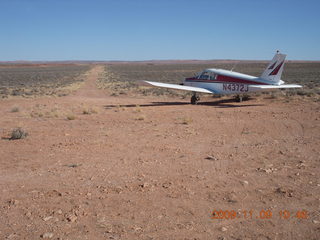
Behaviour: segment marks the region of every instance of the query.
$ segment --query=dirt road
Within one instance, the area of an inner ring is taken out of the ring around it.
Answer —
[[[15,98],[0,101],[1,124],[0,157],[0,239],[191,239],[320,239],[320,186],[319,177],[320,103],[297,97],[289,101],[282,99],[256,99],[241,103],[224,100],[204,99],[197,107],[181,99],[129,96],[111,97],[108,93],[96,88],[97,77],[104,71],[103,66],[96,66],[87,73],[86,81],[78,91],[66,97],[47,97],[31,99]],[[30,134],[27,138],[19,140],[8,140],[10,130],[20,126]],[[13,107],[17,107],[20,111],[12,112]]]

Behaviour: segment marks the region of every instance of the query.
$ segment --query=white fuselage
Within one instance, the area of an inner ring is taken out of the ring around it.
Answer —
[[[270,82],[264,79],[245,74],[225,70],[217,69],[207,69],[202,72],[196,76],[191,78],[186,78],[183,83],[183,85],[202,88],[210,90],[217,94],[237,94],[251,92],[261,91],[261,89],[251,87],[257,85],[270,85]],[[281,80],[278,85],[282,84],[284,82]]]

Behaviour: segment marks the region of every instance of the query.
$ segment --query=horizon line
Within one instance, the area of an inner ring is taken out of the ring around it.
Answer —
[[[270,59],[261,60],[247,59],[150,59],[148,60],[0,60],[0,64],[9,63],[60,63],[68,62],[70,63],[75,62],[79,62],[100,63],[110,63],[133,62],[131,63],[140,62],[140,63],[147,62],[198,62],[219,61],[240,61],[249,62],[247,61],[253,62],[251,61],[258,62],[263,62],[270,61]],[[320,60],[311,60],[291,59],[287,59],[286,62],[320,62]]]

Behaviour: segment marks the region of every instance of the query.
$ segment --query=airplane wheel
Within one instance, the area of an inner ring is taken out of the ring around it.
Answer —
[[[198,104],[196,103],[201,99],[195,95],[194,94],[191,98],[191,104],[196,105],[194,104]]]

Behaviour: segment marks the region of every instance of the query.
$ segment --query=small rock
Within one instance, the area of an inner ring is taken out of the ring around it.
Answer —
[[[57,214],[61,215],[62,214],[62,210],[60,208],[58,211],[57,209]]]
[[[166,182],[162,184],[162,187],[167,189],[168,188],[173,184],[170,182]]]
[[[10,206],[16,205],[20,202],[18,200],[10,199],[12,200],[8,200],[10,201],[8,202]]]
[[[51,239],[53,237],[53,233],[49,232],[46,233],[42,234],[44,235],[41,235],[42,238],[47,239]]]
[[[146,181],[145,183],[143,183],[139,185],[141,188],[145,188],[149,187],[149,185]]]
[[[311,221],[315,224],[319,224],[320,222],[320,221],[316,220]]]
[[[268,174],[272,173],[272,169],[265,169],[265,172]]]
[[[248,185],[249,184],[248,181],[244,180],[245,181],[242,181],[243,186],[244,185]]]
[[[47,216],[49,217],[44,217],[43,219],[44,221],[48,221],[54,217],[50,216]]]
[[[77,220],[77,216],[73,215],[69,215],[68,217],[67,215],[67,220],[70,222],[75,222]]]
[[[216,157],[209,155],[204,159],[215,161],[218,160]]]
[[[16,238],[17,235],[14,233],[10,234],[10,235],[5,238],[7,239],[12,239]]]
[[[227,231],[228,229],[225,227],[221,227],[220,231],[221,230],[223,232]]]

